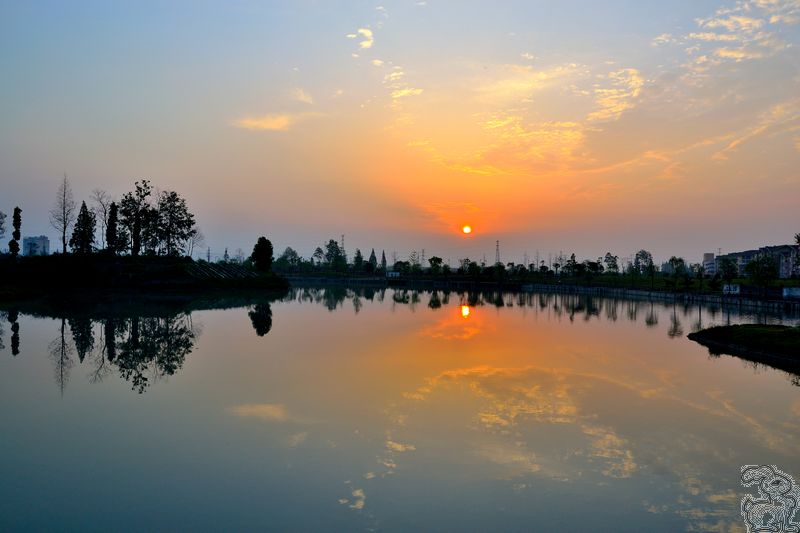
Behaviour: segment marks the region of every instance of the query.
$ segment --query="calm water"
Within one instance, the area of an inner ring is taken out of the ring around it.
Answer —
[[[43,313],[49,317],[2,311],[0,370],[0,530],[190,531],[275,530],[473,530],[625,531],[742,530],[739,471],[742,464],[776,464],[800,481],[800,391],[790,375],[727,356],[715,357],[685,337],[690,331],[713,324],[760,321],[797,324],[796,318],[742,316],[733,311],[605,299],[533,294],[476,294],[296,289],[281,301],[223,309],[141,312],[121,306],[91,313]]]

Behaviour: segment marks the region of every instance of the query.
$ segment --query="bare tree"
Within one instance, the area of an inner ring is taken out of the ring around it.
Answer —
[[[100,232],[102,247],[104,250],[106,247],[106,234],[110,205],[113,201],[112,197],[104,189],[94,189],[91,194],[91,201],[95,204],[92,209],[101,225],[102,231]]]
[[[76,205],[68,179],[65,173],[63,179],[59,185],[57,197],[53,207],[50,212],[50,221],[52,226],[61,233],[62,241],[62,253],[66,253],[67,237],[67,233],[75,219]]]
[[[189,256],[192,257],[194,249],[202,247],[205,243],[204,235],[200,229],[201,228],[196,228],[194,232],[190,235],[189,240],[188,248]]]

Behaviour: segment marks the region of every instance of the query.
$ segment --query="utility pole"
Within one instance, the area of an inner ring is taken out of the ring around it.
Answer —
[[[500,262],[500,257],[499,240],[497,240],[496,243],[496,247],[495,264],[499,264],[501,261]]]

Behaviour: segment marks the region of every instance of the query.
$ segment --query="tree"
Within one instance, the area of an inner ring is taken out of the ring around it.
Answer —
[[[95,240],[96,217],[95,213],[91,212],[83,201],[74,225],[73,232],[69,244],[73,252],[82,255],[91,254]]]
[[[67,241],[67,233],[75,219],[75,214],[76,206],[69,181],[65,173],[59,187],[55,203],[50,212],[50,224],[61,234],[62,244],[62,253],[66,253]]]
[[[190,257],[193,256],[194,249],[202,247],[205,243],[205,238],[203,232],[198,228],[196,226],[188,242],[188,254]]]
[[[149,198],[152,192],[152,188],[148,180],[143,180],[140,182],[135,182],[135,191],[126,193],[122,198],[119,205],[119,212],[121,216],[121,224],[125,230],[130,239],[130,247],[131,255],[135,256],[139,256],[142,246],[142,240],[143,228],[148,225],[152,216],[147,215],[152,209],[149,202]]]
[[[353,263],[354,269],[357,271],[362,271],[364,264],[364,259],[362,253],[358,247],[355,252]]]
[[[19,207],[15,207],[13,211],[12,220],[13,231],[12,232],[12,239],[9,243],[9,250],[12,256],[16,258],[19,253],[20,247],[19,242],[21,239],[21,210]]]
[[[272,326],[272,313],[270,303],[262,303],[260,304],[256,304],[252,310],[248,312],[248,316],[250,317],[252,325],[258,336],[265,336],[270,330]]]
[[[109,205],[105,229],[105,249],[113,255],[119,251],[119,247],[121,240],[118,239],[118,206],[114,201]]]
[[[686,276],[687,270],[685,260],[676,256],[672,256],[668,262],[670,266],[674,280],[675,287],[677,290],[677,284],[678,280]]]
[[[91,199],[95,205],[91,208],[100,224],[101,244],[102,248],[106,248],[107,227],[110,207],[113,202],[111,197],[105,190],[99,189],[94,189],[91,194]]]
[[[778,272],[777,266],[773,258],[768,255],[761,255],[748,263],[745,267],[745,274],[758,286],[764,288],[773,280],[777,278]]]
[[[437,256],[432,256],[428,261],[430,265],[431,274],[436,275],[440,272],[442,267],[443,259]]]
[[[368,259],[368,263],[372,266],[371,270],[373,271],[377,269],[378,262],[377,259],[374,248],[373,248]]]
[[[385,272],[387,268],[387,262],[385,254],[385,251],[382,251],[381,264],[381,269]]]
[[[693,265],[693,269],[695,276],[698,280],[698,292],[702,292],[705,275],[705,269],[704,264],[701,263]]]
[[[318,265],[321,264],[325,257],[324,251],[321,247],[317,247],[312,255],[312,259],[315,260]]]
[[[6,229],[5,228],[5,221],[7,217],[7,215],[1,211],[0,212],[0,239],[4,238]]]
[[[733,280],[739,275],[737,263],[731,258],[729,257],[723,257],[719,259],[719,273],[729,286]]]
[[[635,272],[638,274],[644,275],[649,273],[651,268],[653,265],[653,261],[652,254],[644,249],[638,251],[635,255],[633,265]]]
[[[250,258],[253,262],[257,270],[264,272],[268,272],[272,270],[273,256],[273,247],[271,241],[262,235],[257,241],[254,247]]]
[[[325,251],[324,256],[327,264],[333,271],[342,271],[346,269],[346,259],[341,249],[336,241],[331,238],[325,246]]]
[[[300,266],[302,259],[296,251],[290,247],[287,247],[281,255],[275,261],[273,265],[274,270],[279,271],[290,271],[295,269]]]
[[[178,256],[185,252],[187,245],[192,237],[196,233],[194,216],[188,209],[185,199],[181,197],[174,191],[165,191],[159,196],[157,212],[156,235],[163,254],[170,256]]]
[[[618,256],[614,255],[607,251],[603,260],[606,266],[606,271],[612,274],[618,274],[619,272]]]

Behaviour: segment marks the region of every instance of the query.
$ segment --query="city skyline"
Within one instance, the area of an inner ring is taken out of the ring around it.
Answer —
[[[47,220],[63,172],[68,173],[78,203],[98,187],[118,198],[141,178],[185,196],[214,253],[249,251],[259,234],[270,236],[278,254],[288,245],[307,257],[326,240],[346,235],[346,250],[397,252],[401,259],[414,249],[451,260],[493,258],[497,239],[505,262],[562,252],[590,259],[610,251],[624,258],[645,247],[661,262],[675,254],[697,262],[704,252],[729,252],[791,242],[797,230],[796,201],[800,192],[800,59],[795,51],[800,35],[800,5],[797,1],[699,2],[678,5],[644,2],[503,3],[489,11],[484,4],[429,1],[331,5],[311,2],[221,5],[182,3],[112,6],[89,2],[68,6],[55,3],[3,4],[0,25],[0,66],[7,75],[0,87],[0,154],[4,212],[23,208],[23,236],[55,235]],[[475,230],[467,237],[460,230],[466,223]]]

